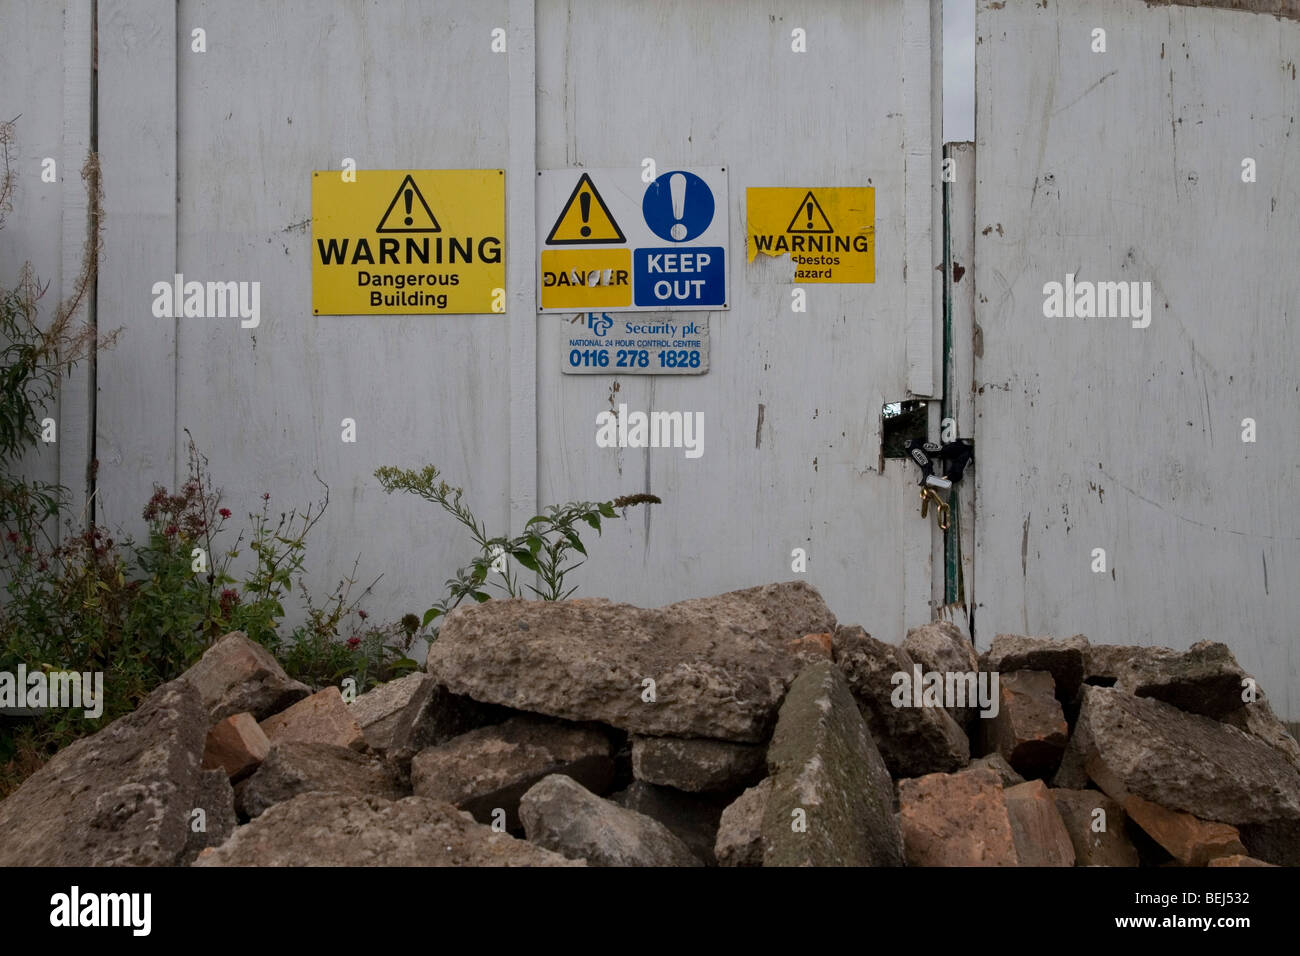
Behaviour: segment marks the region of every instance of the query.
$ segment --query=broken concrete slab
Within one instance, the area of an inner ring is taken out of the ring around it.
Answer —
[[[1158,699],[1191,713],[1220,717],[1241,707],[1244,673],[1226,644],[1202,640],[1183,652],[1161,647],[1145,647],[1118,665],[1115,688],[1138,696]]]
[[[534,785],[521,799],[519,812],[528,841],[572,859],[582,859],[595,866],[703,866],[702,862],[667,827],[655,820],[595,795],[567,776],[551,775]]]
[[[222,846],[202,852],[194,866],[331,866],[338,867],[379,866],[400,867],[431,866],[564,866],[583,865],[477,823],[450,805],[414,796],[392,801],[378,796],[317,792],[305,793],[272,807],[255,820],[237,830]]]
[[[303,742],[327,744],[359,750],[365,747],[365,740],[361,728],[345,704],[337,687],[331,685],[260,722],[261,728],[272,743],[285,742]]]
[[[403,711],[421,685],[428,678],[421,672],[413,672],[402,677],[379,685],[348,703],[349,711],[362,729],[368,748],[380,752],[387,751],[391,745],[393,734]]]
[[[762,865],[765,851],[762,833],[763,821],[772,787],[771,778],[766,778],[758,784],[746,790],[731,804],[723,810],[719,823],[715,845],[715,855],[719,866],[740,867],[757,867]]]
[[[396,720],[385,755],[401,767],[408,767],[413,757],[426,748],[438,745],[470,731],[502,722],[515,713],[509,709],[481,703],[470,698],[450,692],[435,675],[425,674]]]
[[[902,864],[901,839],[891,807],[893,782],[842,673],[832,662],[824,661],[806,667],[789,689],[766,755],[772,783],[763,820],[764,866],[897,866]]]
[[[1225,714],[1218,719],[1250,734],[1278,751],[1295,768],[1300,772],[1300,745],[1284,723],[1277,717],[1261,692],[1257,699]]]
[[[1242,855],[1246,852],[1236,828],[1226,824],[1201,820],[1191,814],[1166,808],[1131,794],[1123,804],[1127,815],[1161,846],[1183,865],[1202,866],[1217,857]]]
[[[1134,867],[1139,866],[1139,853],[1126,833],[1127,816],[1120,805],[1099,790],[1067,789],[1052,789],[1050,792],[1075,849],[1075,866],[1101,866]]]
[[[1061,768],[1082,766],[1093,781],[1121,804],[1131,795],[1208,820],[1236,825],[1250,854],[1285,865],[1300,865],[1300,775],[1278,751],[1236,728],[1205,716],[1186,713],[1157,699],[1135,697],[1113,688],[1084,686],[1082,709]]]
[[[552,774],[565,774],[595,793],[605,793],[613,777],[610,740],[603,730],[540,717],[520,716],[492,726],[477,729],[421,751],[411,762],[411,781],[414,794],[452,804],[468,812],[481,823],[503,822],[507,830],[518,831],[521,827],[518,812],[520,798],[538,781]]]
[[[989,651],[980,657],[980,670],[1003,673],[1021,670],[1047,671],[1052,674],[1058,696],[1063,702],[1071,700],[1077,693],[1083,681],[1085,656],[1090,645],[1082,634],[1062,639],[1047,637],[1000,634],[995,636]]]
[[[1134,656],[1144,652],[1145,647],[1136,645],[1105,645],[1089,644],[1084,651],[1084,681],[1097,686],[1114,686],[1127,664]]]
[[[268,650],[250,639],[243,632],[230,632],[217,640],[182,676],[199,691],[212,723],[237,713],[248,712],[260,721],[309,696],[311,691],[306,685],[289,677]]]
[[[897,684],[895,674],[905,674],[911,680],[916,664],[904,649],[874,639],[860,627],[839,627],[834,633],[835,662],[844,673],[873,739],[891,774],[898,777],[956,770],[968,764],[971,744],[965,733],[942,706],[895,706],[893,699]]]
[[[899,781],[899,818],[907,866],[1018,866],[1018,857],[1002,786],[998,777],[992,770],[974,769],[952,774],[933,774]]]
[[[787,646],[795,656],[805,663],[811,663],[817,660],[831,660],[833,655],[832,642],[832,634],[828,632],[813,634],[808,634],[801,637],[788,638],[786,642]]]
[[[716,865],[715,849],[721,815],[725,808],[725,799],[718,795],[690,793],[634,779],[627,788],[608,797],[610,801],[660,822],[684,843],[694,855],[707,865]]]
[[[1070,867],[1075,865],[1075,851],[1068,831],[1047,786],[1040,780],[1033,780],[1004,790],[1003,794],[1019,865],[1038,867]]]
[[[902,645],[903,649],[925,672],[952,673],[978,672],[979,668],[978,659],[974,647],[957,626],[952,623],[937,621],[908,631]],[[978,711],[976,706],[959,707],[954,705],[946,709],[960,727],[968,728]]]
[[[802,581],[758,587],[651,609],[603,601],[565,602],[502,600],[456,609],[447,616],[438,640],[430,647],[428,665],[454,693],[522,710],[578,721],[596,720],[634,733],[761,743],[770,732],[778,705],[801,663],[786,644],[788,638],[834,630],[834,617],[816,591]]]
[[[245,712],[227,717],[212,725],[207,734],[201,766],[205,770],[217,768],[223,769],[231,781],[237,781],[252,773],[265,758],[270,748],[270,742],[252,714]]]
[[[203,849],[220,845],[233,834],[238,825],[233,788],[225,770],[218,768],[201,771],[196,797],[187,822],[188,833],[184,849],[178,861],[178,865],[189,865]]]
[[[209,715],[198,690],[181,678],[155,689],[137,710],[116,720],[97,733],[82,738],[62,749],[0,804],[0,866],[168,866],[177,864],[187,844],[192,809],[200,804],[201,762]]]
[[[662,737],[633,736],[631,740],[633,770],[636,779],[689,792],[728,791],[739,790],[760,780],[766,772],[766,748],[760,745],[740,744],[724,741]]]
[[[1001,673],[999,683],[1000,704],[996,717],[980,721],[986,735],[986,748],[1000,753],[1015,770],[1026,777],[1042,777],[1050,774],[1057,768],[1068,740],[1068,729],[1062,707],[1056,697],[1054,680],[1050,672],[1021,670]]]
[[[389,799],[399,799],[409,794],[396,772],[382,761],[336,745],[291,740],[274,743],[262,765],[238,789],[238,807],[247,817],[257,817],[271,807],[306,792],[320,791],[362,795],[372,794]]]

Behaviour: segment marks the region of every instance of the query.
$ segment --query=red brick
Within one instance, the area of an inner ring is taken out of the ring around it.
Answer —
[[[1001,674],[999,678],[999,711],[996,717],[981,720],[985,727],[989,749],[1002,754],[1015,770],[1028,777],[1042,776],[1054,770],[1059,763],[1068,739],[1068,729],[1062,708],[1055,695],[1055,684],[1051,674],[1046,671],[1022,670]]]
[[[1018,860],[1011,825],[999,776],[991,770],[980,769],[951,774],[932,774],[899,781],[900,822],[907,866],[1017,866]]]
[[[1169,809],[1134,795],[1129,795],[1124,802],[1124,809],[1139,826],[1183,865],[1203,866],[1214,858],[1246,854],[1237,829],[1227,824],[1202,820],[1188,813]]]
[[[1004,796],[1014,841],[1020,865],[1039,867],[1069,867],[1075,864],[1075,853],[1070,836],[1047,786],[1040,780],[1033,780],[1005,789]]]
[[[266,757],[270,746],[268,738],[251,713],[244,712],[230,716],[213,725],[207,735],[202,762],[202,769],[223,769],[232,780],[238,780],[255,770]]]
[[[1139,865],[1139,855],[1126,833],[1125,822],[1127,817],[1121,805],[1099,790],[1051,789],[1051,794],[1075,848],[1075,866],[1103,866],[1134,867]],[[1104,824],[1104,831],[1093,828],[1099,823]],[[1104,811],[1104,816],[1096,816],[1097,809]]]
[[[337,687],[332,686],[324,689],[261,722],[261,727],[271,742],[292,741],[328,744],[360,750],[366,745],[362,729],[345,704]]]

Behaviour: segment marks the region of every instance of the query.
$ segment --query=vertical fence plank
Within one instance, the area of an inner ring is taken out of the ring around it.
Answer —
[[[97,368],[96,447],[100,465],[97,514],[111,526],[136,524],[153,482],[171,484],[175,479],[176,320],[152,316],[152,283],[171,280],[175,267],[176,203],[176,7],[166,0],[123,0],[99,6],[99,102],[102,106],[99,139],[106,231],[96,306],[101,330],[123,329],[116,346],[100,354]]]

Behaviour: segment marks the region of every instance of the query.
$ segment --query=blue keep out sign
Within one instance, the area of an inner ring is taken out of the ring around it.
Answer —
[[[680,246],[664,248],[638,248],[634,250],[633,262],[635,305],[643,307],[702,306],[721,306],[726,304],[726,289],[725,248],[716,246]]]

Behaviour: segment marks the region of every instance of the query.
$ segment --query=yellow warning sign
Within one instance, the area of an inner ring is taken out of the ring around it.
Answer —
[[[576,244],[613,244],[626,242],[624,234],[616,222],[588,174],[583,173],[547,237],[546,244],[551,245]]]
[[[313,312],[322,315],[384,314],[473,314],[505,311],[505,194],[503,169],[482,170],[358,170],[353,181],[345,180],[339,171],[315,171],[312,182],[313,247],[312,278]]]
[[[610,249],[541,250],[541,307],[583,309],[625,307],[631,305],[632,297],[631,275],[631,251],[627,248]]]
[[[747,261],[752,262],[759,253],[774,256],[788,255],[796,265],[795,281],[813,283],[873,283],[875,250],[874,229],[874,187],[754,187],[747,189]]]

